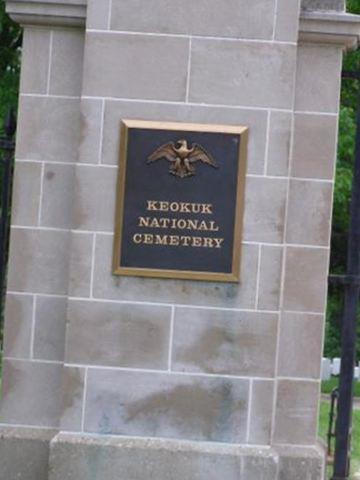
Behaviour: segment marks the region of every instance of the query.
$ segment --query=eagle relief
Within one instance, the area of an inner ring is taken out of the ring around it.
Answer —
[[[170,162],[169,173],[178,177],[183,178],[189,177],[196,174],[196,170],[194,164],[199,161],[214,168],[219,168],[213,157],[200,145],[195,143],[189,149],[187,140],[181,139],[176,142],[168,142],[160,147],[148,157],[147,163],[149,164],[156,161],[164,158]]]

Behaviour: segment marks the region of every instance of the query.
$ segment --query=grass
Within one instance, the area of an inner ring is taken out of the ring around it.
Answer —
[[[351,469],[352,475],[360,470],[360,410],[354,410],[353,415],[353,426],[352,449],[352,454]],[[321,402],[319,420],[319,433],[320,437],[327,441],[326,434],[327,436],[328,422],[329,416],[330,406],[328,402]],[[333,468],[329,467],[328,471],[330,475]]]
[[[321,389],[322,393],[326,394],[330,394],[334,388],[338,386],[339,377],[331,377],[331,379],[322,382]],[[354,396],[356,397],[360,397],[360,381],[356,381],[358,382],[354,382]]]

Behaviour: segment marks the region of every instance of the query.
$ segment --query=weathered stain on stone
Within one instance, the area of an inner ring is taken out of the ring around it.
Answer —
[[[143,422],[147,423],[155,437],[163,417],[167,416],[179,431],[195,430],[204,438],[217,441],[226,440],[228,430],[231,426],[231,414],[235,404],[236,409],[246,409],[245,401],[234,399],[232,392],[232,384],[225,381],[210,391],[200,385],[182,385],[176,386],[167,391],[153,394],[124,407],[125,416],[124,421],[128,423],[140,418]]]
[[[256,346],[258,342],[258,335],[252,333],[236,332],[235,326],[224,325],[223,327],[215,326],[209,328],[187,348],[180,354],[180,360],[186,363],[198,365],[205,371],[211,373],[218,371],[218,361],[220,357],[232,361],[236,355],[239,366],[245,369],[251,365],[250,355],[249,354]]]
[[[63,382],[63,389],[65,393],[63,397],[63,411],[66,412],[66,410],[70,409],[82,398],[83,392],[83,379],[80,370],[74,368],[70,369],[68,368],[66,373],[67,373]]]

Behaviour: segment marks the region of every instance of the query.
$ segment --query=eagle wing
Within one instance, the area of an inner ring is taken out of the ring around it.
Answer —
[[[214,158],[204,149],[199,145],[198,144],[194,144],[193,151],[190,153],[188,158],[190,163],[194,163],[198,161],[200,161],[211,166],[215,168],[219,168]]]
[[[147,163],[151,163],[160,159],[164,158],[168,160],[170,162],[175,162],[177,157],[177,155],[175,149],[175,144],[172,142],[168,142],[170,143],[165,144],[160,147],[153,153],[148,157]]]

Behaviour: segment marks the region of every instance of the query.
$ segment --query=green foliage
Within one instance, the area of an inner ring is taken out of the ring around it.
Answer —
[[[339,377],[331,377],[331,379],[326,381],[322,381],[321,386],[321,392],[324,394],[331,394],[331,393],[334,389],[338,387],[339,379]],[[358,398],[360,398],[360,382],[356,381],[355,383],[354,381],[354,396]]]
[[[20,67],[20,53],[22,37],[20,28],[17,24],[13,22],[5,12],[5,4],[4,0],[0,0],[0,125],[2,126],[4,117],[9,107],[16,108],[17,104]]]
[[[356,409],[353,412],[353,428],[352,437],[351,474],[353,475],[360,470],[360,410]],[[329,402],[321,402],[319,416],[319,436],[327,443],[327,433],[329,422],[330,405]],[[331,465],[328,469],[328,473],[327,478],[331,478],[332,470]],[[352,475],[350,478],[353,479]]]
[[[352,13],[356,14],[360,14],[360,1],[358,0],[347,0],[347,10]]]
[[[338,151],[334,197],[333,222],[331,245],[331,262],[330,269],[331,273],[343,273],[346,268],[347,244],[347,237],[350,219],[349,215],[352,185],[356,127],[356,118],[360,95],[360,82],[348,79],[344,79],[342,83]],[[342,288],[330,287],[328,300],[324,356],[331,357],[340,356],[340,337],[342,306]],[[346,54],[343,63],[343,70],[350,71],[360,71],[360,50]],[[351,13],[360,14],[360,0],[347,0],[347,10]],[[358,360],[360,360],[360,326],[359,329],[357,352]]]

